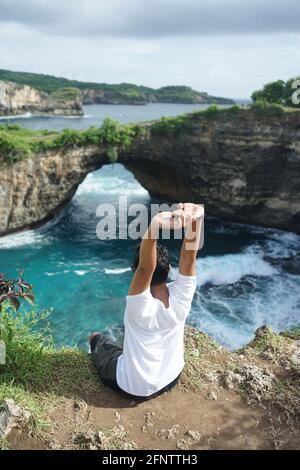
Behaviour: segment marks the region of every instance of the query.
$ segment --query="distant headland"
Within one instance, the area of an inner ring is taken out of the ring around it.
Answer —
[[[212,96],[203,91],[199,92],[187,86],[167,86],[156,89],[127,83],[113,84],[85,82],[47,75],[32,73],[18,72],[0,69],[0,115],[5,115],[31,112],[35,114],[72,115],[83,115],[82,105],[97,104],[121,104],[143,105],[150,103],[215,104],[227,105],[234,104],[234,100],[228,98]]]

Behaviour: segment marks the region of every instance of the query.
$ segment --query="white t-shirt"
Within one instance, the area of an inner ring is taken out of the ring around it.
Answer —
[[[169,305],[167,309],[160,300],[153,297],[149,289],[137,295],[130,295],[126,296],[125,327],[125,333],[123,349],[123,354],[118,358],[117,369],[117,382],[120,388],[126,392],[138,396],[148,396],[160,390],[174,380],[180,373],[184,365],[184,327],[186,319],[190,311],[192,301],[196,286],[196,276],[185,276],[178,273],[175,281],[167,284],[169,292]]]

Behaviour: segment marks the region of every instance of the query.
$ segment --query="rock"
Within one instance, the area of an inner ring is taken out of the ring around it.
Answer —
[[[98,88],[88,88],[82,90],[82,99],[84,104],[95,104],[93,103],[100,104],[117,104],[146,105],[147,101],[146,97],[141,97],[142,99],[135,98],[133,95],[132,97],[128,94],[127,96],[123,96],[119,93],[112,92],[111,90],[106,90]]]
[[[177,441],[176,446],[178,449],[183,450],[187,450],[189,449],[190,441],[191,440],[181,439]]]
[[[257,366],[254,364],[243,364],[234,371],[228,371],[223,384],[229,389],[243,389],[247,395],[250,402],[261,402],[268,397],[270,392],[273,390],[275,383],[275,377],[273,373],[266,368]]]
[[[152,412],[146,412],[144,416],[145,421],[145,425],[146,429],[148,429],[152,428],[154,423],[153,422],[154,413]]]
[[[31,417],[31,413],[28,411],[15,404],[14,400],[10,399],[6,399],[1,407],[0,412],[0,437],[7,437],[14,428],[21,428],[25,427]]]
[[[209,400],[217,400],[217,398],[218,398],[216,393],[215,391],[211,391],[207,396],[206,398]]]
[[[194,442],[199,443],[201,439],[201,433],[197,431],[188,430],[186,434],[191,438]]]
[[[118,422],[119,422],[121,418],[120,413],[115,410],[114,411],[115,421]]]
[[[197,443],[199,443],[201,439],[201,433],[197,431],[189,430],[185,433],[188,437],[187,438],[183,438],[177,441],[176,446],[179,449],[184,450],[188,450],[189,448]]]
[[[265,360],[269,361],[273,361],[274,359],[274,354],[273,354],[269,351],[263,351],[260,353],[260,357]]]
[[[190,114],[191,130],[179,138],[173,132],[158,133],[153,130],[154,123],[144,124],[146,131],[129,149],[119,149],[119,162],[132,171],[137,179],[152,195],[169,200],[187,200],[204,203],[207,214],[233,221],[279,228],[300,233],[300,211],[299,200],[300,170],[300,112],[292,112],[275,115],[263,115],[251,110],[242,110],[234,113],[218,112],[213,116]],[[0,235],[36,226],[51,218],[70,201],[79,185],[89,173],[108,163],[107,146],[87,145],[82,147],[53,150],[31,156],[10,166],[1,168],[0,195]]]
[[[291,360],[294,365],[299,366],[300,364],[300,340],[299,340],[292,342],[292,348],[291,346],[292,351]]]
[[[80,93],[76,89],[62,89],[52,94],[43,93],[27,85],[23,85],[7,81],[0,81],[0,115],[16,115],[30,112],[31,114],[46,115],[81,116],[83,112]]]
[[[199,350],[194,348],[190,350],[190,352],[191,356],[195,357],[199,357]]]
[[[83,104],[91,104],[95,103],[100,104],[124,104],[143,105],[149,102],[168,103],[179,103],[183,102],[180,94],[182,91],[191,92],[190,97],[190,103],[205,103],[234,104],[233,100],[225,98],[211,96],[204,92],[198,92],[188,87],[178,87],[181,89],[179,93],[173,89],[177,87],[170,87],[167,94],[161,93],[162,91],[167,91],[164,87],[158,90],[152,89],[151,93],[146,93],[134,86],[135,93],[123,93],[115,89],[104,89],[99,87],[95,88],[88,88],[82,89]]]
[[[179,434],[179,430],[180,426],[177,424],[176,424],[167,429],[163,429],[159,430],[157,434],[164,439],[175,439],[175,437]]]
[[[78,447],[88,450],[107,450],[109,447],[109,440],[102,431],[95,432],[93,431],[86,431],[88,432],[83,432],[79,434],[74,437],[73,442],[78,445],[80,446]]]

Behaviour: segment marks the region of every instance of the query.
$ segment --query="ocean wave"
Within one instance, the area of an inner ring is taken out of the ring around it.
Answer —
[[[63,274],[66,274],[70,272],[70,270],[62,270],[64,271],[54,272],[45,272],[45,275],[49,277],[55,276]]]
[[[131,271],[131,268],[129,267],[127,268],[104,268],[105,275],[106,274],[113,274],[111,275],[123,274],[123,273]]]
[[[88,273],[90,271],[84,270],[75,270],[74,273],[79,276],[82,276]]]
[[[256,329],[265,324],[270,325],[277,333],[299,324],[300,294],[300,277],[289,275],[267,277],[257,277],[253,279],[251,284],[242,286],[238,284],[234,285],[213,286],[207,290],[202,290],[197,291],[194,305],[189,320],[191,324],[213,336],[219,342],[233,350],[239,348],[250,341],[253,337]]]
[[[27,113],[26,113],[18,115],[0,116],[0,121],[2,120],[6,120],[23,119],[29,119],[33,117],[33,114],[29,112]]]
[[[217,286],[220,285],[233,284],[238,282],[245,276],[249,275],[256,276],[271,276],[278,273],[278,270],[267,262],[263,260],[263,253],[250,248],[239,254],[231,254],[220,256],[210,256],[203,258],[197,259],[198,271],[198,282],[200,286],[209,283]]]
[[[81,196],[88,193],[99,194],[120,195],[135,196],[139,195],[144,196],[148,196],[148,192],[136,181],[127,181],[117,176],[107,176],[105,177],[91,173],[87,176],[82,184],[77,188],[76,196]]]
[[[35,230],[30,230],[22,232],[5,236],[0,238],[0,249],[10,249],[17,248],[28,245],[37,244],[47,244],[51,242],[51,240],[49,236],[43,233],[39,232]]]

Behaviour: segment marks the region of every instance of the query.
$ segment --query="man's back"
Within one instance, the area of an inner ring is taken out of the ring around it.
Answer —
[[[136,295],[127,295],[126,300],[125,323],[125,334],[123,350],[123,354],[119,357],[117,367],[117,382],[120,388],[133,395],[140,396],[148,396],[160,390],[174,380],[180,373],[184,365],[184,359],[183,338],[185,321],[190,311],[192,301],[196,286],[196,277],[183,275],[178,273],[175,281],[167,284],[169,295],[169,307],[165,306],[162,301],[152,296],[150,288]]]
[[[126,298],[125,327],[125,335],[123,349],[113,344],[102,333],[95,333],[90,337],[91,352],[103,383],[126,396],[151,399],[171,389],[177,382],[180,373],[184,365],[184,324],[189,313],[196,285],[196,263],[197,253],[200,246],[204,215],[204,207],[190,203],[179,203],[176,210],[157,213],[152,219],[143,237],[132,266],[134,274]],[[165,229],[170,230],[183,230],[184,235],[179,256],[179,271],[174,282],[166,284],[171,266],[167,248],[157,243],[160,231]]]

